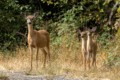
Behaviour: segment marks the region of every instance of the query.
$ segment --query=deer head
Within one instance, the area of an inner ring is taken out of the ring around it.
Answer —
[[[79,33],[81,37],[81,38],[85,38],[86,36],[86,31],[80,31],[79,29]]]
[[[92,29],[88,28],[87,29],[87,34],[88,36],[92,36],[93,32],[94,34],[95,32],[97,28],[98,27],[93,27]]]
[[[27,20],[27,24],[32,24],[34,19],[38,16],[38,12],[37,12],[32,15],[28,15],[27,17],[25,13],[25,19]]]
[[[82,27],[81,29],[81,27],[77,29],[78,34],[78,38],[80,42],[80,37],[85,39],[86,37],[87,39],[86,35],[87,37],[86,32],[87,28],[86,27]]]

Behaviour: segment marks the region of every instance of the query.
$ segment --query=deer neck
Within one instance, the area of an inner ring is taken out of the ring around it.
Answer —
[[[84,38],[82,38],[82,49],[86,50],[86,39]]]
[[[33,32],[33,28],[32,24],[28,24],[28,33],[31,37],[32,36],[34,31]]]
[[[90,36],[88,36],[87,42],[87,46],[90,47],[92,46],[92,37]]]

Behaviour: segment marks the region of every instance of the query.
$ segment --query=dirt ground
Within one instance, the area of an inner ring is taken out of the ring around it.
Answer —
[[[0,72],[0,80],[112,80],[108,78],[102,78],[98,77],[100,78],[93,77],[95,78],[91,78],[86,76],[81,76],[78,78],[67,78],[66,75],[53,75],[55,76],[51,75],[53,76],[38,75],[33,75],[35,74],[29,75],[24,72],[17,72],[11,71],[3,70],[1,71]]]

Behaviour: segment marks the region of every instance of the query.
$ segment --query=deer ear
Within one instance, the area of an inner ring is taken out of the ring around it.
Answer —
[[[26,19],[27,15],[26,12],[22,12],[21,11],[20,16]]]
[[[87,31],[89,29],[86,27],[87,26],[83,27],[83,31]]]
[[[81,34],[82,31],[79,29],[78,28],[78,32]]]
[[[27,19],[27,16],[25,12],[24,14],[24,18]]]
[[[37,17],[39,13],[37,12],[36,11],[33,15],[35,19]]]
[[[27,12],[26,12],[21,15],[24,15],[24,18],[27,19],[27,16],[31,14]]]
[[[90,27],[84,27],[84,31],[91,31]]]
[[[93,32],[95,32],[97,28],[98,27],[94,27],[90,30]]]

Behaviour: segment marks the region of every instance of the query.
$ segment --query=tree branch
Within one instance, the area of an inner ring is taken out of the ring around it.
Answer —
[[[109,19],[108,24],[111,25],[112,24],[111,21],[112,23],[111,19],[112,21],[112,17],[114,13],[114,12],[117,8],[117,7],[120,3],[120,2],[117,1],[114,5],[109,16]]]
[[[20,35],[22,35],[25,39],[26,37],[26,35],[20,32],[15,32]]]

